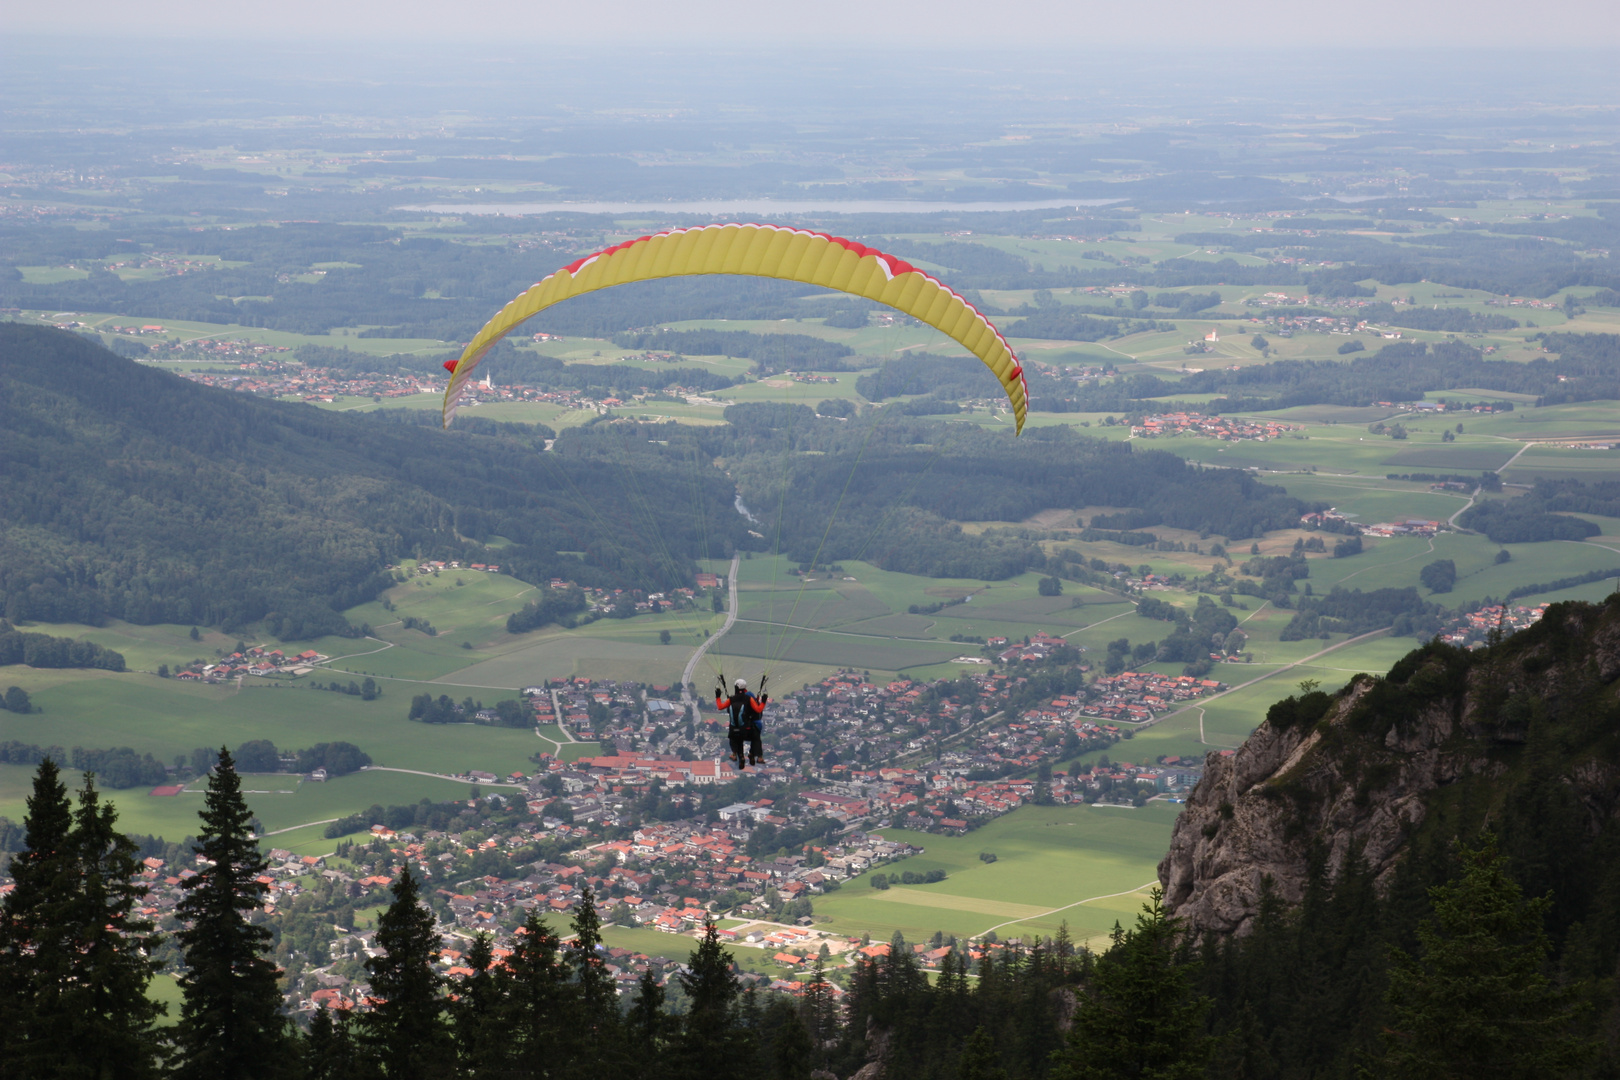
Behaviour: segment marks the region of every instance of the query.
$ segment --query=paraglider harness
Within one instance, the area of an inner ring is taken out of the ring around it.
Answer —
[[[764,757],[761,736],[761,717],[770,697],[765,693],[767,676],[761,675],[760,694],[758,698],[745,687],[735,688],[728,694],[723,672],[716,689],[716,708],[729,713],[728,737],[732,754],[740,770],[745,770],[748,763],[763,764]]]

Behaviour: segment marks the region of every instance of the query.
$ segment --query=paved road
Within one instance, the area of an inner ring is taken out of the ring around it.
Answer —
[[[578,741],[563,723],[564,717],[564,712],[560,697],[560,691],[554,688],[550,692],[555,718],[555,725],[564,736],[568,744],[574,743]],[[541,740],[554,742],[560,754],[561,746],[565,744],[557,742],[539,734],[537,727],[536,734]]]
[[[734,555],[728,575],[729,608],[724,623],[717,633],[712,634],[701,643],[691,656],[682,674],[681,687],[683,704],[694,705],[695,701],[690,691],[690,685],[696,666],[712,645],[731,629],[737,618],[739,609],[737,580],[740,566],[740,555]]]
[[[1465,505],[1448,519],[1448,525],[1454,528],[1458,528],[1456,522],[1458,517],[1472,507],[1482,489],[1477,485]],[[1534,444],[1526,442],[1520,448],[1508,461],[1493,471],[1500,476],[1509,467],[1527,450]]]

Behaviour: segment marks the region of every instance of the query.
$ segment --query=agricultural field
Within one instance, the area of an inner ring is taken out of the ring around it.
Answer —
[[[190,685],[141,673],[35,671],[21,667],[4,673],[6,683],[20,685],[33,696],[36,711],[26,715],[5,714],[4,737],[26,743],[90,748],[131,747],[167,762],[198,747],[235,746],[252,739],[269,739],[282,749],[296,749],[330,741],[348,741],[367,751],[376,764],[448,774],[479,768],[499,774],[532,768],[531,755],[552,748],[528,729],[427,725],[408,722],[409,695],[392,683],[377,700],[309,688],[307,683],[277,684],[254,679],[243,685]]]
[[[324,823],[376,804],[386,806],[413,803],[425,797],[438,801],[467,798],[470,788],[467,783],[425,776],[371,769],[320,783],[306,782],[291,774],[244,774],[243,791],[250,809],[274,838],[274,844],[311,854],[329,854],[337,842],[320,836]],[[179,796],[152,796],[144,788],[102,791],[103,799],[117,808],[121,828],[130,833],[159,836],[174,841],[195,833],[203,803],[203,780],[191,782]],[[34,770],[28,766],[0,765],[0,816],[22,820]],[[79,787],[78,777],[63,769],[70,791]]]
[[[1054,934],[1066,921],[1075,940],[1095,942],[1108,934],[1116,920],[1128,925],[1155,876],[1178,810],[1172,803],[1152,802],[1141,808],[1024,806],[961,838],[883,829],[884,839],[904,841],[925,849],[924,854],[875,870],[888,876],[903,871],[945,870],[947,879],[931,885],[906,885],[878,891],[870,887],[871,872],[851,880],[836,892],[815,899],[816,928],[886,940],[898,929],[911,942],[927,940],[936,930],[964,937],[995,930],[1001,937]],[[996,855],[994,863],[979,859],[986,852]]]

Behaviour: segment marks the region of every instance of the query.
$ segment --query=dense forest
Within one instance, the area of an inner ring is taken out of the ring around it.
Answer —
[[[1581,513],[1610,516],[1620,515],[1620,481],[1586,482],[1572,479],[1558,480],[1538,477],[1528,494],[1511,499],[1482,501],[1468,508],[1458,519],[1459,525],[1482,532],[1498,543],[1520,543],[1556,540],[1583,540],[1600,534],[1601,530],[1596,524],[1572,515]]]
[[[0,665],[21,664],[36,668],[93,668],[120,672],[126,670],[124,655],[93,642],[18,630],[6,618],[0,618]]]
[[[781,504],[783,549],[797,561],[810,561],[825,535],[822,559],[866,558],[890,569],[935,576],[966,576],[997,579],[1043,563],[1037,545],[1014,537],[966,536],[955,523],[965,521],[1020,521],[1041,509],[1057,506],[1113,505],[1143,507],[1169,526],[1242,539],[1297,523],[1305,504],[1239,470],[1202,469],[1166,452],[1136,450],[1129,444],[1085,438],[1066,428],[1033,429],[1018,440],[971,425],[942,423],[879,413],[849,425],[821,419],[802,406],[740,405],[727,408],[728,432],[699,435],[730,461],[745,502],[756,507]]]

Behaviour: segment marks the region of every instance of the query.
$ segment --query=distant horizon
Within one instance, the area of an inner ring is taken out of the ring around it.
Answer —
[[[740,46],[795,43],[852,52],[963,49],[1073,50],[1107,54],[1242,47],[1275,56],[1280,49],[1305,48],[1398,50],[1480,48],[1592,51],[1620,45],[1620,22],[1604,0],[1552,0],[1530,16],[1511,0],[1372,0],[1353,9],[1314,9],[1278,0],[1236,5],[1174,0],[1155,5],[1146,23],[1139,11],[1109,4],[1019,0],[990,7],[953,0],[878,3],[826,0],[814,7],[741,3],[737,0],[695,0],[678,8],[646,0],[622,0],[613,6],[534,5],[508,0],[487,0],[476,12],[450,11],[422,0],[355,0],[342,6],[295,0],[269,8],[210,4],[194,0],[157,0],[135,7],[104,0],[68,0],[49,7],[11,7],[0,19],[5,35],[57,36],[82,42],[90,37],[149,40],[229,38],[264,43],[479,45],[498,53],[515,45],[542,44],[550,48]]]

